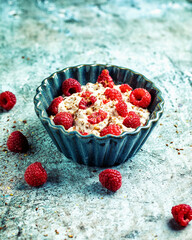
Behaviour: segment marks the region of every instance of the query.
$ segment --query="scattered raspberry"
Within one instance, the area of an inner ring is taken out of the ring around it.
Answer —
[[[11,92],[7,91],[3,92],[0,95],[0,105],[3,109],[7,110],[7,111],[12,109],[16,103],[16,99],[15,95]]]
[[[73,126],[73,117],[71,113],[67,112],[59,112],[61,113],[57,113],[53,120],[56,126],[57,125],[63,125],[66,130],[67,130],[71,127]]]
[[[114,124],[110,124],[110,125],[106,127],[101,130],[100,135],[101,137],[106,135],[109,134],[116,135],[116,136],[121,134],[121,130],[119,126],[119,125]]]
[[[92,92],[88,91],[86,91],[82,93],[81,96],[81,97],[85,98],[89,98],[91,96]]]
[[[69,96],[73,94],[74,93],[79,92],[81,91],[81,87],[80,83],[76,80],[72,78],[68,78],[70,79],[67,79],[63,82],[62,87],[62,91],[65,96]]]
[[[107,169],[103,171],[99,174],[99,181],[101,182],[102,186],[106,188],[111,191],[116,192],[119,188],[120,190],[120,188],[122,184],[122,177],[120,172],[116,170],[112,169]]]
[[[102,71],[97,80],[97,82],[101,83],[104,87],[108,87],[113,88],[114,84],[113,80],[109,74],[109,71],[106,69],[102,70]]]
[[[126,117],[128,113],[127,106],[127,104],[122,100],[121,100],[115,105],[116,107],[116,109],[119,115],[123,117]]]
[[[151,101],[151,96],[149,92],[145,89],[141,88],[136,88],[138,89],[133,90],[130,95],[130,102],[134,105],[139,107],[146,108],[148,107]]]
[[[188,225],[188,224],[192,219],[192,210],[190,206],[185,204],[181,204],[179,205],[173,206],[171,211],[174,218],[176,222],[180,225],[184,227]]]
[[[107,117],[107,113],[104,111],[100,109],[98,110],[100,111],[96,112],[93,113],[86,118],[88,118],[88,122],[92,124],[96,124],[102,121]]]
[[[43,185],[47,180],[47,173],[45,169],[43,168],[41,163],[40,162],[36,162],[28,166],[25,172],[24,176],[25,180],[30,186],[37,187]]]
[[[7,146],[10,151],[19,153],[20,152],[26,152],[29,148],[28,141],[26,137],[19,131],[15,131],[11,133],[8,138],[7,142]]]
[[[104,95],[108,98],[106,99],[115,100],[121,100],[122,99],[122,95],[121,94],[118,90],[114,89],[111,89],[109,88],[105,90]]]
[[[123,84],[119,87],[122,93],[124,93],[132,90],[132,87],[127,84]]]
[[[49,115],[56,115],[58,112],[58,108],[59,104],[63,101],[63,97],[62,96],[58,96],[60,97],[55,98],[51,103],[48,109],[47,110],[47,111]]]
[[[93,105],[97,100],[98,99],[94,96],[91,96],[92,93],[88,91],[87,91],[83,93],[82,93],[81,97],[83,97],[79,103],[79,108],[81,109],[85,109]]]
[[[125,119],[124,118],[123,125],[124,125],[128,128],[136,128],[140,126],[141,125],[140,121],[140,117],[135,113],[136,112],[130,111]]]
[[[84,135],[88,135],[88,133],[87,132],[79,131],[80,134],[86,136]]]

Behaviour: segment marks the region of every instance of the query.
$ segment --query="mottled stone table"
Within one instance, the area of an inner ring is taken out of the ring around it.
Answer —
[[[173,1],[148,1],[140,0],[130,1],[122,0],[64,1],[64,8],[54,9],[52,5],[47,8],[43,3],[32,1],[10,1],[1,0],[0,7],[0,92],[8,90],[16,94],[17,104],[10,112],[0,112],[0,239],[47,239],[108,240],[131,239],[164,240],[170,239],[179,240],[192,240],[192,223],[184,229],[177,226],[174,222],[171,215],[171,206],[181,203],[192,204],[192,87],[192,6],[189,2],[183,0]],[[102,169],[79,165],[66,158],[57,150],[34,112],[33,99],[37,87],[43,79],[53,72],[68,66],[76,65],[83,63],[107,63],[127,67],[142,73],[153,81],[162,91],[166,102],[164,114],[154,131],[137,155],[122,165],[114,167],[122,173],[123,181],[121,189],[114,194],[102,188],[98,180],[98,174]],[[23,177],[26,167],[36,161],[41,161],[48,173],[48,181],[42,188],[31,188],[25,182]],[[7,150],[6,143],[9,134],[15,130],[21,130],[28,138],[31,148],[26,154],[15,154]]]

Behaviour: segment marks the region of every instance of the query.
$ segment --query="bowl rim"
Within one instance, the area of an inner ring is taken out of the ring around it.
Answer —
[[[112,138],[116,139],[123,138],[128,135],[135,135],[139,133],[140,131],[149,129],[151,126],[159,120],[164,110],[164,100],[161,93],[162,93],[155,85],[154,83],[147,78],[142,74],[135,71],[126,67],[121,67],[116,65],[104,64],[81,64],[73,66],[67,67],[61,70],[56,71],[42,81],[40,85],[37,87],[35,97],[34,95],[34,100],[35,110],[40,120],[46,122],[49,126],[50,127],[57,131],[58,130],[62,131],[63,134],[70,136],[75,135],[82,138],[88,138],[86,139],[92,138],[101,139],[107,139]],[[66,131],[62,125],[54,125],[51,121],[51,120],[48,116],[44,116],[45,110],[41,108],[41,102],[40,97],[42,90],[43,92],[42,86],[46,86],[48,82],[49,79],[53,78],[59,73],[67,71],[70,69],[86,67],[95,67],[98,66],[106,68],[113,67],[120,69],[129,71],[144,78],[145,81],[150,83],[155,90],[157,91],[157,95],[160,100],[160,102],[156,105],[160,107],[158,111],[154,111],[155,116],[153,119],[149,119],[146,125],[142,126],[140,126],[135,130],[131,132],[126,132],[126,131],[117,136],[116,135],[108,134],[104,136],[98,136],[92,133],[87,135],[82,135],[77,131],[76,130],[72,131]]]

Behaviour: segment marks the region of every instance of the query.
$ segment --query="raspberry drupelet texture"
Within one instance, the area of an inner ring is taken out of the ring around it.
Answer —
[[[101,130],[100,135],[101,137],[106,135],[109,134],[115,135],[117,136],[121,134],[121,130],[119,126],[120,125],[115,124],[111,124],[107,126]]]
[[[48,109],[47,110],[47,111],[49,115],[56,115],[58,112],[58,108],[59,104],[63,101],[63,97],[62,96],[58,96],[60,97],[55,98],[51,103]]]
[[[81,86],[79,82],[75,79],[71,78],[67,79],[62,83],[62,91],[65,96],[69,96],[73,94],[73,93],[80,92],[81,90]]]
[[[109,71],[106,69],[102,70],[102,71],[97,80],[97,82],[102,84],[104,87],[108,87],[113,88],[114,84],[113,80],[109,74]]]
[[[40,162],[36,162],[28,166],[25,172],[24,176],[25,180],[30,186],[37,187],[43,185],[47,180],[47,173],[45,169],[43,168],[41,163]]]
[[[137,88],[133,90],[130,95],[130,102],[134,105],[139,107],[146,108],[148,107],[151,101],[151,96],[149,92],[145,89],[141,88]]]
[[[126,117],[128,113],[127,104],[122,100],[118,101],[118,102],[115,106],[117,111],[120,116],[125,117]]]
[[[171,211],[174,218],[176,222],[180,225],[184,227],[188,225],[188,224],[192,219],[192,209],[189,205],[185,204],[178,204],[180,205],[173,206]]]
[[[4,91],[6,92],[2,92],[0,95],[0,106],[4,109],[8,111],[12,109],[16,103],[16,99],[15,95],[12,92],[8,91]]]
[[[132,87],[127,84],[123,84],[119,87],[122,93],[124,93],[132,90]]]
[[[79,103],[79,108],[81,109],[85,109],[93,105],[97,100],[97,99],[96,97],[91,95],[93,93],[91,92],[87,91],[83,93],[82,93],[81,97],[82,97],[81,101]]]
[[[140,118],[135,112],[131,111],[130,111],[127,116],[123,121],[123,125],[124,125],[128,128],[136,128],[140,126],[141,125]]]
[[[64,127],[67,131],[69,128],[73,126],[73,117],[71,113],[67,112],[59,112],[61,113],[57,113],[53,120],[55,124],[56,125],[60,125],[64,126]]]
[[[119,188],[120,190],[120,188],[122,184],[122,177],[120,172],[116,170],[112,169],[107,169],[103,171],[99,174],[99,181],[101,182],[102,186],[106,188],[111,191],[116,192]]]
[[[104,95],[105,95],[107,99],[114,100],[118,100],[118,101],[122,99],[122,94],[116,89],[111,89],[109,88],[105,90]]]
[[[21,152],[26,152],[29,148],[29,146],[27,138],[19,131],[15,131],[11,133],[8,138],[7,142],[7,146],[10,151],[18,153]]]
[[[89,123],[93,124],[97,124],[105,119],[106,119],[107,115],[108,114],[104,111],[100,109],[98,110],[100,111],[96,112],[93,113],[87,117]]]

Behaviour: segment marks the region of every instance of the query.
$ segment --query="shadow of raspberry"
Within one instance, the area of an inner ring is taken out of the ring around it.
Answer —
[[[173,218],[169,220],[168,223],[169,228],[175,231],[180,231],[186,228],[181,226],[176,222]]]

